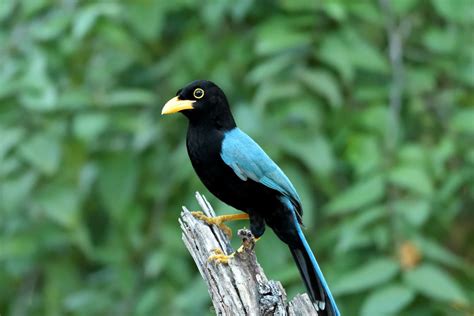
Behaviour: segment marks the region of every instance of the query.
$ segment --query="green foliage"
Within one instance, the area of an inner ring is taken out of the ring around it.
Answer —
[[[211,314],[209,298],[195,266],[181,241],[177,218],[183,203],[195,209],[194,190],[206,193],[220,213],[231,211],[208,194],[191,169],[184,147],[186,121],[180,116],[160,118],[161,106],[188,82],[201,77],[217,82],[227,94],[239,125],[260,143],[288,174],[301,194],[305,211],[306,233],[344,315],[460,315],[473,313],[474,207],[474,7],[471,0],[305,1],[99,1],[3,0],[0,9],[0,314],[12,315],[196,315]],[[256,251],[269,276],[283,281],[291,296],[304,288],[287,250],[268,229]],[[398,61],[393,41],[399,38],[402,44]]]
[[[434,266],[426,264],[407,272],[405,278],[406,282],[421,293],[430,297],[448,302],[452,302],[460,304],[467,304],[467,300],[466,297],[455,281],[451,279],[447,273]]]

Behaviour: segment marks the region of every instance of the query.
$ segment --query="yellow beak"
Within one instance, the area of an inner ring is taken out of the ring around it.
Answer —
[[[176,96],[168,101],[164,106],[161,113],[162,115],[175,113],[186,109],[193,109],[192,103],[193,105],[194,101],[186,100],[180,100],[178,96]]]

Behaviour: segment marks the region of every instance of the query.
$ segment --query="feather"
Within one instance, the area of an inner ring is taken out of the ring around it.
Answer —
[[[301,223],[302,212],[301,201],[293,185],[288,178],[273,160],[265,153],[261,147],[246,134],[238,128],[235,128],[226,132],[222,144],[221,153],[221,157],[226,164],[231,167],[237,176],[244,181],[249,178],[270,188],[289,198],[295,209],[300,223]]]

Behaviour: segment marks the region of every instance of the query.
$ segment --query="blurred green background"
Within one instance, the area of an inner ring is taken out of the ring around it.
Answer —
[[[161,106],[180,88],[194,79],[210,79],[222,87],[230,101],[239,126],[258,141],[291,178],[304,201],[306,233],[344,315],[472,315],[474,296],[474,5],[472,0],[322,1],[289,0],[271,1],[157,1],[1,0],[0,5],[0,315],[212,315],[208,294],[194,263],[182,243],[178,220],[181,204],[196,210],[195,190],[205,193],[219,214],[234,212],[211,196],[193,173],[185,148],[186,119],[180,115],[160,117]],[[287,248],[268,230],[255,250],[269,277],[282,281],[291,296],[305,290]]]

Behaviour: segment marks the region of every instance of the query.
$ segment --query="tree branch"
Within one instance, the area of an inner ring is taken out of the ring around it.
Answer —
[[[280,282],[268,280],[257,261],[253,250],[247,249],[243,252],[238,254],[230,261],[228,265],[209,262],[208,258],[212,253],[214,249],[221,249],[224,253],[231,254],[233,250],[227,237],[217,226],[210,226],[192,216],[184,206],[179,221],[183,232],[182,238],[188,250],[192,256],[207,286],[217,315],[318,315],[315,308],[306,294],[296,296],[292,301],[288,302],[286,293]],[[196,192],[196,198],[206,216],[216,216],[212,208],[204,196]]]
[[[388,43],[388,55],[391,67],[392,75],[389,98],[390,120],[387,132],[388,132],[387,142],[390,150],[394,151],[399,140],[400,135],[400,113],[402,106],[402,101],[405,86],[404,69],[404,37],[407,37],[411,27],[410,21],[406,19],[402,19],[398,22],[396,15],[393,11],[389,0],[379,0],[380,6],[385,19],[385,26]]]

